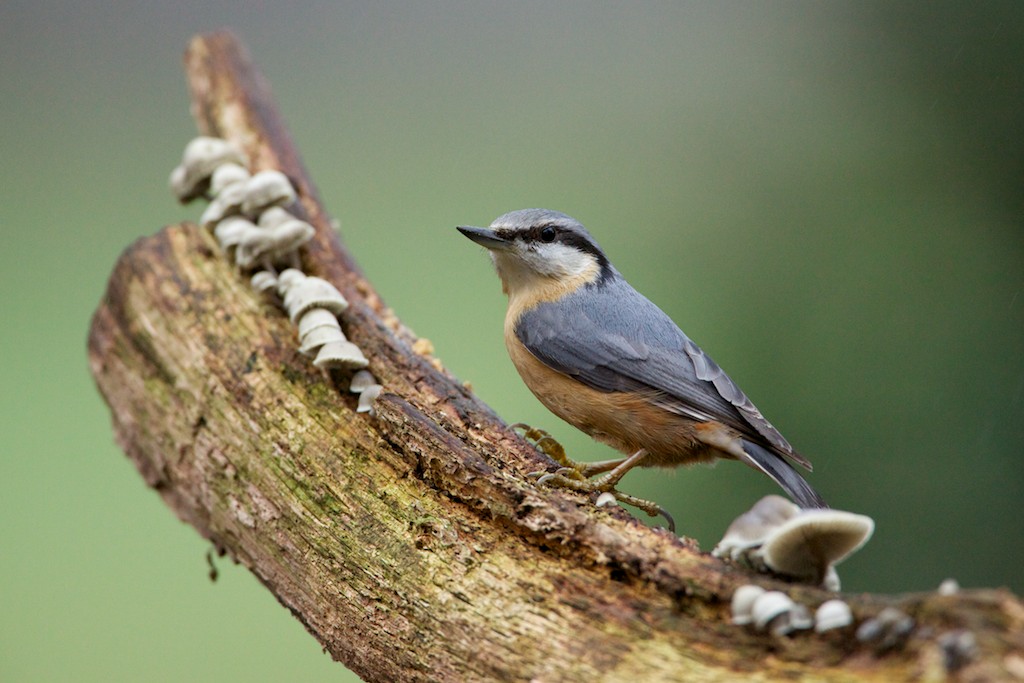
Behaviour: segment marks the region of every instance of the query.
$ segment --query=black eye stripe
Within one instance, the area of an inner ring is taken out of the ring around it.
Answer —
[[[526,244],[539,243],[560,243],[591,255],[595,258],[601,270],[600,284],[606,281],[614,274],[606,256],[597,245],[576,230],[550,223],[543,223],[524,230],[519,230],[507,228],[499,228],[495,231],[500,238],[510,241],[518,240]],[[550,239],[544,239],[544,231],[554,231]]]

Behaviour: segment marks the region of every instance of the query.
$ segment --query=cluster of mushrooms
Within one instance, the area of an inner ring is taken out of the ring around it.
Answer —
[[[802,509],[780,496],[769,494],[733,522],[713,551],[714,555],[758,571],[836,591],[840,591],[840,582],[834,566],[867,543],[873,532],[875,524],[870,517],[834,509]],[[911,616],[893,607],[887,607],[857,624],[850,606],[839,598],[828,599],[812,611],[780,590],[768,590],[752,583],[736,588],[731,599],[732,623],[777,636],[784,636],[811,629],[818,633],[844,631],[880,654],[899,648],[911,637],[916,624]],[[975,636],[969,630],[957,629],[942,634],[937,640],[946,672],[955,671],[970,661],[978,651]],[[956,580],[948,579],[937,588],[940,595],[952,595],[960,590]]]
[[[274,297],[297,328],[301,353],[311,357],[317,368],[337,368],[353,372],[349,390],[360,395],[357,412],[372,412],[372,404],[383,388],[366,369],[368,362],[359,348],[345,337],[337,317],[349,306],[347,300],[332,284],[318,277],[308,276],[301,270],[298,249],[315,235],[314,227],[286,209],[297,201],[297,193],[286,175],[274,169],[250,173],[246,155],[236,146],[224,139],[202,136],[192,139],[185,148],[181,162],[171,173],[169,186],[182,204],[203,197],[211,201],[200,217],[200,225],[212,231],[219,244],[240,269],[253,272],[249,281],[256,291]]]
[[[781,496],[769,495],[761,499],[749,510],[732,522],[722,539],[712,551],[715,556],[729,559],[759,571],[819,586],[832,591],[840,591],[840,581],[834,566],[863,546],[873,534],[874,522],[870,517],[836,509],[803,509]]]
[[[725,558],[762,572],[820,586],[832,591],[840,590],[840,582],[834,566],[864,545],[873,533],[874,523],[870,517],[839,510],[825,509],[803,509],[780,496],[769,494],[733,522],[713,551],[714,556]],[[818,633],[848,626],[853,623],[853,613],[845,602],[835,599],[824,602],[813,615],[807,607],[795,602],[782,591],[767,591],[758,585],[743,585],[735,591],[732,598],[733,622],[777,635],[784,635],[800,630],[814,628]]]

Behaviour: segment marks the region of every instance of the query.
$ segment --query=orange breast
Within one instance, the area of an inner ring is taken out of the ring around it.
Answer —
[[[544,365],[516,337],[513,325],[506,318],[505,341],[510,357],[526,385],[545,406],[559,417],[582,431],[624,453],[631,454],[644,447],[649,454],[644,465],[671,466],[711,460],[726,455],[698,440],[695,421],[669,412],[653,404],[649,394],[598,391]]]

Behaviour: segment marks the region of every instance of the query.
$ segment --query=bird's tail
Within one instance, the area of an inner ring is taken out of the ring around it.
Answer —
[[[766,474],[788,493],[791,498],[802,508],[827,508],[828,506],[822,498],[783,457],[747,440],[742,439],[743,449],[748,458],[745,462]]]

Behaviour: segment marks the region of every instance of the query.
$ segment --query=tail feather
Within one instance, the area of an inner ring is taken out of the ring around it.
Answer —
[[[747,457],[746,463],[766,474],[788,493],[791,498],[802,508],[827,508],[828,506],[823,499],[783,457],[747,440],[742,439],[743,449]]]

